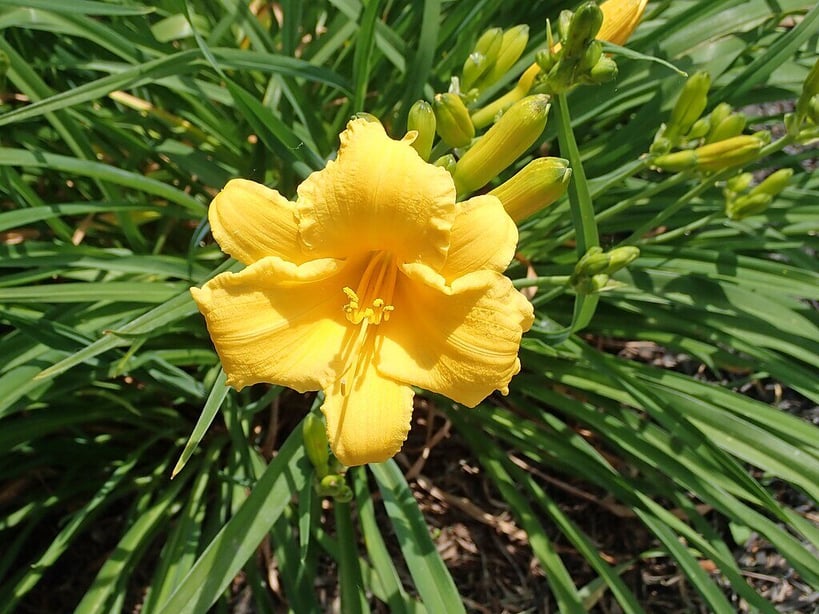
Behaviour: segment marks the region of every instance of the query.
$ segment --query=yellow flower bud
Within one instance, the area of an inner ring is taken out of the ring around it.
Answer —
[[[485,31],[479,38],[464,65],[460,84],[462,93],[468,91],[493,65],[501,48],[503,36],[503,29],[495,27]]]
[[[528,42],[529,28],[527,25],[517,25],[507,30],[503,33],[501,46],[494,63],[488,72],[480,82],[479,89],[485,88],[499,80],[517,61],[523,53]]]
[[[308,413],[304,420],[302,428],[303,432],[303,438],[306,455],[314,467],[317,475],[320,480],[328,474],[329,450],[329,445],[324,422],[320,417],[313,413]]]
[[[597,36],[598,40],[605,40],[621,46],[630,38],[643,16],[648,0],[605,0],[599,7],[603,14],[603,21]]]
[[[436,131],[436,120],[434,112],[431,105],[422,99],[414,103],[409,112],[407,121],[408,129],[418,132],[416,137],[411,146],[416,150],[424,161],[428,160],[432,147],[433,141]]]
[[[435,94],[433,106],[437,122],[436,129],[440,137],[449,145],[453,147],[464,147],[470,143],[475,134],[475,129],[468,111],[461,98],[457,94],[451,93]]]
[[[740,166],[753,160],[761,149],[764,143],[760,138],[752,135],[740,135],[719,142],[708,144],[692,150],[684,150],[656,157],[652,162],[657,167],[664,170],[675,172],[695,167],[701,171],[714,172],[736,166]]]
[[[484,185],[509,166],[537,140],[545,127],[550,107],[548,95],[535,94],[522,99],[510,108],[463,156],[457,163],[453,173],[456,189],[459,195],[467,194]]]
[[[568,160],[552,157],[546,157],[533,160],[511,178],[491,191],[490,194],[496,196],[502,203],[508,214],[517,222],[523,220],[553,203],[564,194],[568,187],[571,176],[571,170],[568,166]]]
[[[472,120],[476,129],[480,129],[492,123],[500,112],[501,113],[526,96],[532,88],[535,79],[540,72],[540,68],[535,62],[521,75],[514,89],[513,89],[492,103],[476,111],[472,116]]]

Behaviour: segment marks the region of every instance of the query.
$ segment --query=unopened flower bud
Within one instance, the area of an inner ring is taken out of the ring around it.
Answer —
[[[345,484],[334,497],[335,501],[342,503],[347,503],[351,501],[353,497],[353,492],[351,488]]]
[[[627,266],[639,257],[640,251],[638,247],[634,246],[624,246],[622,247],[617,247],[609,252],[609,266],[606,272],[610,275]]]
[[[745,173],[741,173],[729,179],[726,183],[726,189],[734,193],[739,193],[747,191],[753,181],[753,174],[747,172]]]
[[[714,172],[748,163],[756,157],[764,144],[762,140],[752,135],[740,135],[715,143],[707,144],[693,150],[686,150],[660,156],[653,159],[654,166],[665,170],[674,172],[696,167],[699,171]]]
[[[322,419],[314,413],[308,413],[304,420],[302,428],[305,451],[308,458],[315,469],[317,475],[320,479],[326,476],[328,472],[329,452],[329,446],[326,432],[326,428]]]
[[[588,72],[602,59],[602,43],[597,40],[593,40],[589,45],[583,55],[582,59],[578,65],[578,70],[582,72]]]
[[[586,277],[590,277],[596,274],[605,272],[609,266],[610,260],[609,254],[604,253],[601,247],[595,246],[588,249],[588,250],[575,265],[573,275],[575,278]]]
[[[463,68],[461,82],[462,91],[468,91],[481,77],[487,73],[494,64],[500,50],[503,36],[503,29],[495,27],[489,29],[482,34],[477,41],[473,50],[468,57]]]
[[[767,194],[773,196],[780,194],[787,186],[793,174],[793,169],[789,168],[783,168],[776,171],[767,177],[750,192],[753,194]]]
[[[434,111],[437,122],[436,130],[445,143],[453,147],[464,147],[470,143],[475,134],[475,129],[468,111],[461,98],[455,93],[444,93],[435,95],[433,106]]]
[[[564,194],[568,187],[571,175],[571,170],[568,166],[568,160],[552,157],[546,157],[533,160],[511,178],[490,192],[500,200],[508,214],[517,222],[523,220],[553,203]]]
[[[712,126],[716,126],[728,117],[733,113],[733,108],[729,103],[721,102],[709,113],[708,117]]]
[[[597,36],[598,40],[605,40],[621,46],[627,41],[638,25],[644,13],[648,0],[606,0],[599,5],[603,15],[603,21]]]
[[[688,78],[672,110],[667,127],[666,137],[673,142],[677,141],[680,136],[686,134],[701,115],[707,104],[707,93],[710,86],[710,75],[705,72],[698,72]]]
[[[507,30],[503,33],[501,46],[494,63],[487,73],[480,81],[479,88],[484,88],[498,81],[515,63],[520,58],[524,51],[528,42],[529,28],[527,25],[517,25]]]
[[[563,57],[578,58],[583,54],[591,41],[595,39],[603,21],[603,14],[596,2],[590,1],[579,6],[575,11],[568,26],[568,30],[563,41]]]
[[[816,118],[819,114],[815,111],[819,103],[816,99],[819,94],[819,60],[817,60],[809,72],[803,85],[802,91],[796,105],[796,115],[800,120],[805,117],[810,117],[814,123],[819,123]]]
[[[684,137],[687,140],[696,140],[705,137],[711,129],[711,121],[709,117],[701,117],[692,125],[688,132]]]
[[[618,71],[618,67],[616,63],[611,57],[603,56],[599,60],[595,66],[589,71],[589,78],[592,83],[605,83],[613,80],[617,77]]]
[[[732,113],[717,124],[713,125],[706,139],[706,143],[712,143],[724,140],[742,134],[746,124],[747,120],[743,114],[737,113]]]
[[[322,495],[329,496],[337,496],[342,491],[346,484],[344,476],[336,474],[329,474],[319,480],[319,490]]]
[[[413,130],[417,132],[417,136],[411,145],[418,153],[423,160],[427,161],[431,151],[434,138],[436,131],[436,120],[434,112],[431,105],[427,101],[421,100],[417,100],[412,106],[409,111],[407,123],[408,130]]]
[[[466,194],[484,185],[509,166],[537,140],[545,127],[550,107],[548,96],[537,94],[525,98],[513,105],[463,156],[456,165],[453,176],[458,194]]]
[[[453,173],[456,165],[457,161],[453,154],[446,154],[434,160],[433,165],[441,167],[448,171],[451,175]]]
[[[728,218],[734,220],[740,220],[750,216],[762,213],[768,208],[773,198],[770,194],[748,194],[729,201],[726,204],[725,213]]]

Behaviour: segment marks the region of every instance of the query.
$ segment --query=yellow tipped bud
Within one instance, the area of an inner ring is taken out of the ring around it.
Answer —
[[[489,86],[499,80],[517,61],[523,53],[528,42],[529,28],[527,25],[518,25],[506,30],[503,34],[500,49],[493,65],[478,85],[479,89]]]
[[[695,168],[707,172],[713,172],[745,164],[753,160],[764,145],[761,139],[752,135],[740,135],[721,141],[705,145],[693,150],[685,150],[656,157],[653,161],[655,166],[664,170],[675,172],[691,168]]]
[[[706,143],[712,143],[724,140],[742,134],[747,121],[745,116],[739,113],[732,113],[717,124],[713,125],[706,139]]]
[[[431,105],[427,102],[423,100],[417,100],[410,109],[407,122],[408,130],[414,130],[418,134],[412,143],[412,147],[417,151],[422,159],[427,161],[431,151],[434,138],[436,131],[436,120],[434,112]]]
[[[746,191],[751,185],[753,181],[753,174],[748,172],[744,173],[741,173],[729,179],[726,183],[726,188],[729,192],[740,193]]]
[[[672,110],[670,119],[664,136],[675,143],[681,135],[686,134],[703,112],[707,104],[707,93],[710,87],[710,75],[705,72],[698,72],[688,78]]]
[[[764,193],[775,196],[782,192],[788,184],[793,173],[793,169],[788,168],[784,168],[776,171],[767,177],[757,186],[752,190],[752,194]]]
[[[328,440],[324,423],[320,417],[310,412],[305,418],[302,426],[305,451],[307,456],[314,468],[319,479],[323,479],[328,474],[329,448]]]
[[[479,38],[464,65],[460,84],[462,93],[468,91],[481,77],[485,75],[494,64],[501,47],[504,31],[500,28],[491,28],[483,33]]]
[[[449,145],[453,147],[464,147],[470,143],[475,134],[475,129],[468,111],[461,98],[457,94],[451,93],[435,94],[433,108],[437,122],[436,129],[440,137]]]
[[[484,185],[509,166],[537,140],[545,127],[550,107],[548,96],[537,94],[524,98],[515,104],[466,152],[456,165],[453,175],[458,195],[467,194]]]
[[[509,216],[517,222],[523,220],[553,203],[565,193],[568,187],[571,175],[571,170],[568,166],[568,160],[552,157],[546,157],[533,160],[511,178],[491,191],[490,194],[496,196],[502,203]]]

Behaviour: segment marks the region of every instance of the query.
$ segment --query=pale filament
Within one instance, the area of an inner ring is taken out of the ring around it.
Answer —
[[[348,389],[347,377],[351,369],[355,365],[352,375],[353,382],[360,378],[372,359],[375,332],[378,325],[389,320],[390,315],[395,309],[392,302],[398,271],[394,256],[388,252],[380,251],[372,254],[355,291],[349,287],[344,287],[343,291],[348,300],[343,308],[348,321],[359,328],[355,337],[343,353],[342,362],[345,365],[338,379],[342,394],[346,396]]]

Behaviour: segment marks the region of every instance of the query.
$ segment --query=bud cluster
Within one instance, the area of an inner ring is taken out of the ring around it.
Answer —
[[[625,267],[638,258],[640,253],[639,248],[632,246],[617,247],[609,252],[604,252],[601,247],[596,246],[589,249],[576,264],[570,279],[570,283],[578,294],[590,294],[604,290],[609,284],[609,279],[612,274]]]
[[[708,103],[708,91],[712,82],[707,72],[697,72],[687,79],[675,103],[667,123],[662,125],[656,134],[650,149],[652,165],[661,170],[677,172],[691,169],[709,173],[735,167],[740,167],[754,160],[759,154],[763,146],[770,142],[770,135],[766,132],[759,132],[752,135],[743,134],[747,121],[745,115],[735,111],[728,103],[719,103],[708,115],[703,115]]]
[[[757,185],[752,187],[753,177],[752,173],[742,173],[734,177],[727,182],[723,193],[725,197],[725,213],[728,218],[734,220],[740,220],[750,216],[762,213],[766,210],[774,198],[784,190],[793,174],[793,170],[789,168],[783,168],[774,172]]]

